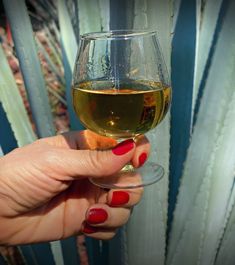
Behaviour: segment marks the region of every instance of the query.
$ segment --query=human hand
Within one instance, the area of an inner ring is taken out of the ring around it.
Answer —
[[[131,190],[111,190],[107,191],[91,184],[87,178],[108,176],[118,171],[129,161],[136,167],[143,163],[149,153],[149,143],[143,135],[136,143],[127,140],[121,145],[116,146],[116,141],[107,137],[103,137],[86,130],[79,132],[71,132],[56,136],[38,140],[31,144],[14,150],[0,159],[0,245],[12,245],[57,240],[82,233],[98,239],[109,239],[113,237],[117,228],[126,223],[130,215],[130,209],[141,199],[142,187]],[[89,149],[109,149],[104,151],[87,150]]]

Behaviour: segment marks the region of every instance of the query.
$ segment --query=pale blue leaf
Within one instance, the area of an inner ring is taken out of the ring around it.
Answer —
[[[198,1],[197,12],[197,28],[196,51],[195,61],[194,76],[193,102],[192,112],[194,112],[196,102],[199,90],[200,84],[202,80],[204,71],[205,71],[206,64],[209,59],[209,53],[212,48],[214,34],[215,34],[216,25],[218,22],[219,13],[222,1],[223,0],[205,1]]]
[[[0,46],[0,87],[0,101],[6,113],[9,122],[16,138],[18,146],[22,146],[32,142],[36,139],[35,133],[34,133],[27,114],[24,105],[23,100],[20,94],[19,89],[16,84],[15,80],[9,65],[5,56],[1,44]]]
[[[140,204],[136,206],[127,226],[127,238],[128,264],[133,265],[138,265],[145,264],[152,265],[156,264],[163,265],[165,260],[166,238],[168,195],[169,158],[170,142],[170,114],[168,114],[160,125],[147,134],[151,144],[151,154],[148,160],[156,162],[163,166],[165,170],[165,174],[162,180],[153,185],[144,189],[144,194]],[[134,19],[134,29],[143,29],[156,30],[159,38],[159,41],[168,70],[170,73],[171,39],[172,17],[172,1],[145,1],[135,0]]]
[[[55,263],[55,265],[63,265],[65,264],[63,258],[62,250],[60,241],[55,241],[50,243],[51,249]]]
[[[69,15],[67,7],[65,3],[65,0],[58,0],[58,14],[60,30],[61,39],[62,45],[66,55],[71,71],[73,71],[74,66],[77,52],[78,48],[77,42],[75,37],[71,21]]]
[[[26,6],[24,1],[13,0],[9,1],[5,0],[3,1],[5,8],[6,14],[10,23],[13,38],[15,47],[23,76],[26,89],[31,108],[32,113],[38,135],[39,137],[43,137],[47,136],[54,135],[55,131],[53,123],[51,110],[50,108],[48,96],[44,81],[39,59],[37,55],[37,51],[33,34],[32,27],[27,11]]]
[[[3,156],[3,151],[0,145],[0,157]]]
[[[172,43],[172,56],[171,60],[172,68],[172,95],[171,118],[171,130],[170,153],[169,199],[168,218],[168,232],[171,228],[172,218],[181,177],[184,163],[191,136],[192,110],[193,78],[195,58],[195,44],[196,22],[196,0],[183,0],[179,2],[181,5],[178,12],[178,16],[174,31]]]
[[[109,30],[110,18],[110,1],[108,0],[98,0],[100,14],[101,20],[101,31],[107,31]]]
[[[179,193],[170,240],[168,258],[167,264],[212,264],[216,256],[216,251],[219,245],[219,240],[223,231],[228,206],[231,195],[231,188],[233,184],[235,158],[233,149],[230,142],[235,138],[233,126],[231,120],[233,116],[234,106],[233,97],[234,93],[235,49],[235,33],[233,25],[233,18],[235,3],[230,2],[227,13],[223,12],[224,16],[217,42],[214,48],[214,55],[211,59],[211,63],[207,79],[205,85],[204,92],[189,149]]]
[[[101,1],[96,0],[94,1],[78,0],[79,16],[79,20],[80,34],[82,34],[90,32],[96,32],[101,31],[102,26],[102,22],[100,10],[101,4],[106,2],[104,1],[99,0]],[[106,22],[107,24],[107,20],[103,20]]]

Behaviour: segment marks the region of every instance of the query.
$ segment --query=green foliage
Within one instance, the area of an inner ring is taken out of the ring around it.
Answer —
[[[1,45],[0,46],[0,60],[1,64],[0,73],[0,100],[7,115],[7,117],[10,123],[16,139],[19,146],[22,146],[32,142],[37,138],[34,133],[27,114],[25,108],[23,101],[11,70],[8,63]]]
[[[226,224],[231,211],[231,207],[234,203],[234,176],[235,154],[232,144],[235,134],[235,127],[233,122],[231,122],[234,116],[235,107],[234,100],[235,93],[233,87],[234,83],[235,59],[235,33],[233,25],[233,13],[235,9],[234,1],[230,1],[228,6],[223,5],[222,8],[223,23],[219,24],[218,35],[213,41],[214,42],[213,53],[209,59],[211,60],[205,82],[204,92],[201,102],[186,161],[179,192],[177,205],[174,218],[173,227],[169,243],[168,264],[174,265],[179,264],[214,264],[221,241],[225,244],[228,244],[223,235]],[[226,252],[220,251],[222,257]],[[224,264],[220,258],[220,264]]]
[[[164,166],[165,172],[163,179],[151,186],[145,188],[144,194],[140,204],[136,206],[127,227],[127,246],[128,260],[130,265],[153,264],[164,264],[165,257],[166,243],[167,216],[168,200],[169,163],[170,137],[170,114],[168,113],[163,122],[149,133],[147,135],[151,143],[151,155],[149,159]],[[171,1],[145,1],[137,0],[135,3],[134,29],[145,29],[157,30],[159,40],[169,72],[170,72],[171,40],[171,30],[172,24],[171,12],[173,7]]]
[[[76,57],[78,47],[74,32],[70,18],[67,7],[66,8],[65,1],[63,0],[58,0],[58,14],[60,29],[60,33],[62,46],[65,52],[71,71],[73,70],[74,65]]]

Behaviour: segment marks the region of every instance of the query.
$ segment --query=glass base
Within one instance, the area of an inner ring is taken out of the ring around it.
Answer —
[[[156,163],[147,161],[143,166],[139,168],[135,168],[131,165],[129,164],[125,166],[122,170],[111,176],[100,178],[92,178],[90,179],[91,183],[92,183],[97,186],[108,189],[130,189],[147,186],[155,183],[161,179],[163,177],[164,173],[164,168]]]

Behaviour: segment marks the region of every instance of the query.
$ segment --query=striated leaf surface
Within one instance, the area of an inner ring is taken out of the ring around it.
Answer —
[[[146,134],[151,143],[151,153],[149,160],[156,162],[163,166],[165,170],[165,174],[162,180],[151,186],[145,188],[143,198],[139,205],[136,206],[127,226],[127,236],[128,264],[132,265],[149,264],[147,265],[158,264],[164,264],[165,256],[166,238],[168,188],[169,160],[169,152],[170,148],[169,144],[170,138],[170,115],[168,113],[163,122],[150,132]],[[145,1],[135,0],[134,19],[134,29],[156,30],[158,35],[160,44],[168,70],[170,72],[171,40],[172,14],[172,1]]]
[[[232,26],[234,8],[234,4],[230,0],[230,4],[227,8],[218,38],[214,49],[214,55],[211,59],[211,64],[205,85],[204,92],[189,149],[179,193],[170,240],[167,264],[213,264],[220,239],[222,235],[231,198],[231,191],[233,184],[235,156],[231,143],[234,138],[234,125],[230,123],[233,115],[234,107],[233,97],[234,93],[235,50],[234,41],[235,32]]]
[[[0,100],[7,115],[7,117],[10,123],[16,139],[18,144],[18,146],[22,146],[32,142],[36,139],[35,133],[34,133],[28,117],[24,106],[23,101],[11,70],[9,66],[3,50],[1,46],[0,47]]]

